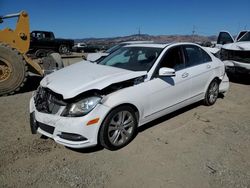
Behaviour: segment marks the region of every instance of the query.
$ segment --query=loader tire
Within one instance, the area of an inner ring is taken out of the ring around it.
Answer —
[[[4,44],[0,44],[0,96],[4,95],[13,94],[17,91],[23,86],[27,79],[28,73],[28,68],[23,56],[16,49],[12,48],[9,46]]]

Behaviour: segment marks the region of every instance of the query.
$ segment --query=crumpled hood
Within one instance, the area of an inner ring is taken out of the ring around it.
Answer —
[[[124,81],[145,75],[146,75],[146,71],[136,72],[104,65],[95,64],[85,61],[81,61],[81,62],[71,65],[55,72],[43,78],[40,84],[42,87],[46,87],[55,92],[62,95],[64,99],[69,99],[74,97],[86,91],[94,89],[100,90],[112,84]]]
[[[228,44],[224,44],[222,48],[225,49],[230,50],[245,51],[250,51],[250,42],[246,41],[248,42],[237,42]]]

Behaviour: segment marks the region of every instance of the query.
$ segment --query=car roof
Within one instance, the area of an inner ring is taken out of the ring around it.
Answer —
[[[164,48],[170,44],[162,44],[151,43],[147,44],[129,44],[124,47],[145,47],[160,48]]]
[[[121,44],[135,44],[148,43],[154,43],[154,41],[142,41],[138,40],[140,41],[127,41],[119,43]]]
[[[188,42],[175,42],[173,43],[151,43],[145,44],[147,43],[141,44],[129,44],[124,47],[145,47],[160,48],[164,48],[170,45],[193,45],[200,46],[194,43]]]

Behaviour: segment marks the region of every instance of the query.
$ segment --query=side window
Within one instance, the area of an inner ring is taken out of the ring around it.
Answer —
[[[206,53],[208,52],[206,52],[202,49],[200,47],[200,50],[202,54],[203,58],[203,62],[205,63],[206,62],[211,62],[212,61],[211,57]]]
[[[185,68],[185,65],[182,54],[182,50],[180,46],[178,46],[176,47],[170,48],[166,53],[162,60],[160,64],[160,67],[166,67],[175,69],[176,71],[181,69]]]
[[[43,32],[43,38],[47,40],[50,40],[51,38],[51,34],[49,32],[45,32],[44,34]]]
[[[210,56],[203,50],[200,47],[191,45],[188,45],[184,47],[185,51],[186,65],[188,67],[198,65],[203,63],[212,61]]]
[[[31,33],[31,37],[36,38],[36,33]]]
[[[37,37],[39,40],[42,39],[42,33],[37,33]]]

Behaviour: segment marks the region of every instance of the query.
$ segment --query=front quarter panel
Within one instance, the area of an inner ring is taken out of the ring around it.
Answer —
[[[149,102],[148,98],[149,94],[149,89],[145,87],[145,82],[142,83],[122,89],[112,93],[104,97],[102,102],[103,104],[104,105],[109,107],[112,109],[113,109],[118,106],[125,104],[130,104],[136,107],[139,112],[139,124],[140,126],[140,121],[144,116],[146,108],[147,109],[149,109]]]

